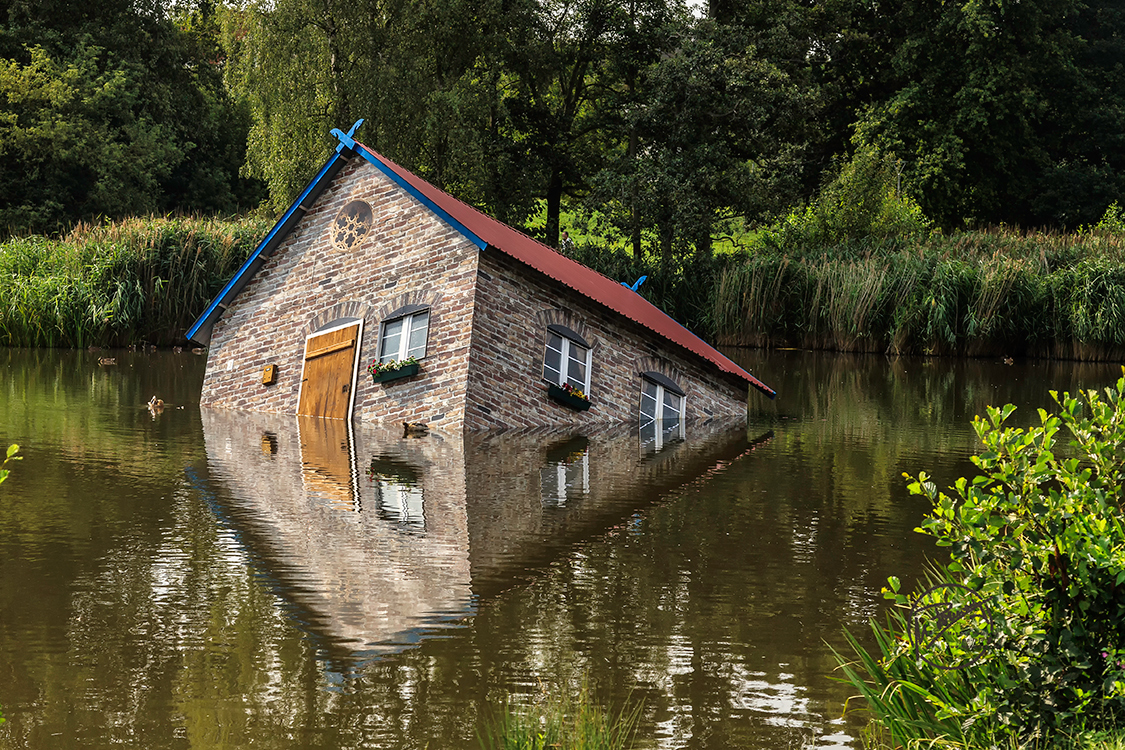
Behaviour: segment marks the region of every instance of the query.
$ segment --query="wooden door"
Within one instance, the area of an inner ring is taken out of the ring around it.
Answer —
[[[360,329],[359,322],[338,329],[311,336],[306,341],[303,373],[298,411],[298,415],[338,419],[348,419]]]

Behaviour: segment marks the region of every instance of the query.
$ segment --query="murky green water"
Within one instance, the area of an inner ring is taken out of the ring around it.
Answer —
[[[584,680],[604,705],[643,704],[639,746],[676,748],[855,747],[861,719],[839,719],[848,689],[831,681],[830,644],[841,647],[844,626],[857,631],[882,607],[878,592],[887,575],[918,576],[930,546],[912,531],[924,509],[906,493],[900,473],[926,469],[944,483],[971,470],[971,416],[991,403],[1016,402],[1026,423],[1048,402],[1047,390],[1108,385],[1121,371],[1114,366],[894,360],[783,352],[734,354],[781,394],[776,404],[757,400],[748,428],[689,424],[659,437],[624,429],[561,433],[402,437],[401,432],[198,409],[203,360],[190,355],[117,353],[116,365],[99,366],[97,353],[0,350],[0,446],[19,441],[24,457],[0,491],[0,708],[0,748],[474,748],[476,727],[508,700],[525,704],[540,691],[572,690]],[[153,394],[168,402],[158,413],[144,407]]]

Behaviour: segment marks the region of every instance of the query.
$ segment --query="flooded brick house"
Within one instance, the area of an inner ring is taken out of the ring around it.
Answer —
[[[745,416],[749,386],[772,398],[773,391],[636,293],[457,200],[353,139],[336,129],[339,147],[187,333],[189,340],[210,347],[201,401],[206,406],[383,423],[419,422],[441,429],[488,429]]]

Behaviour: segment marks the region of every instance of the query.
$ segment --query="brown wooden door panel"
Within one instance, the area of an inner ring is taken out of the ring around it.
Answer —
[[[335,419],[347,419],[359,328],[357,324],[316,336],[310,337],[306,343],[300,402],[297,414]]]

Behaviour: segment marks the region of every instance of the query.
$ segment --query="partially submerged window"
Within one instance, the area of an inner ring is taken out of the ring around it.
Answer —
[[[430,315],[430,308],[423,306],[413,305],[394,311],[382,323],[379,347],[379,362],[399,361],[410,358],[421,359],[425,357]]]
[[[666,376],[657,372],[646,372],[641,374],[641,389],[639,414],[642,449],[650,448],[659,451],[666,443],[684,439],[684,418],[686,402],[686,394],[676,383]]]
[[[589,395],[591,360],[591,347],[581,336],[572,330],[560,325],[549,325],[547,329],[547,338],[544,359],[543,379],[560,387],[568,384]]]

